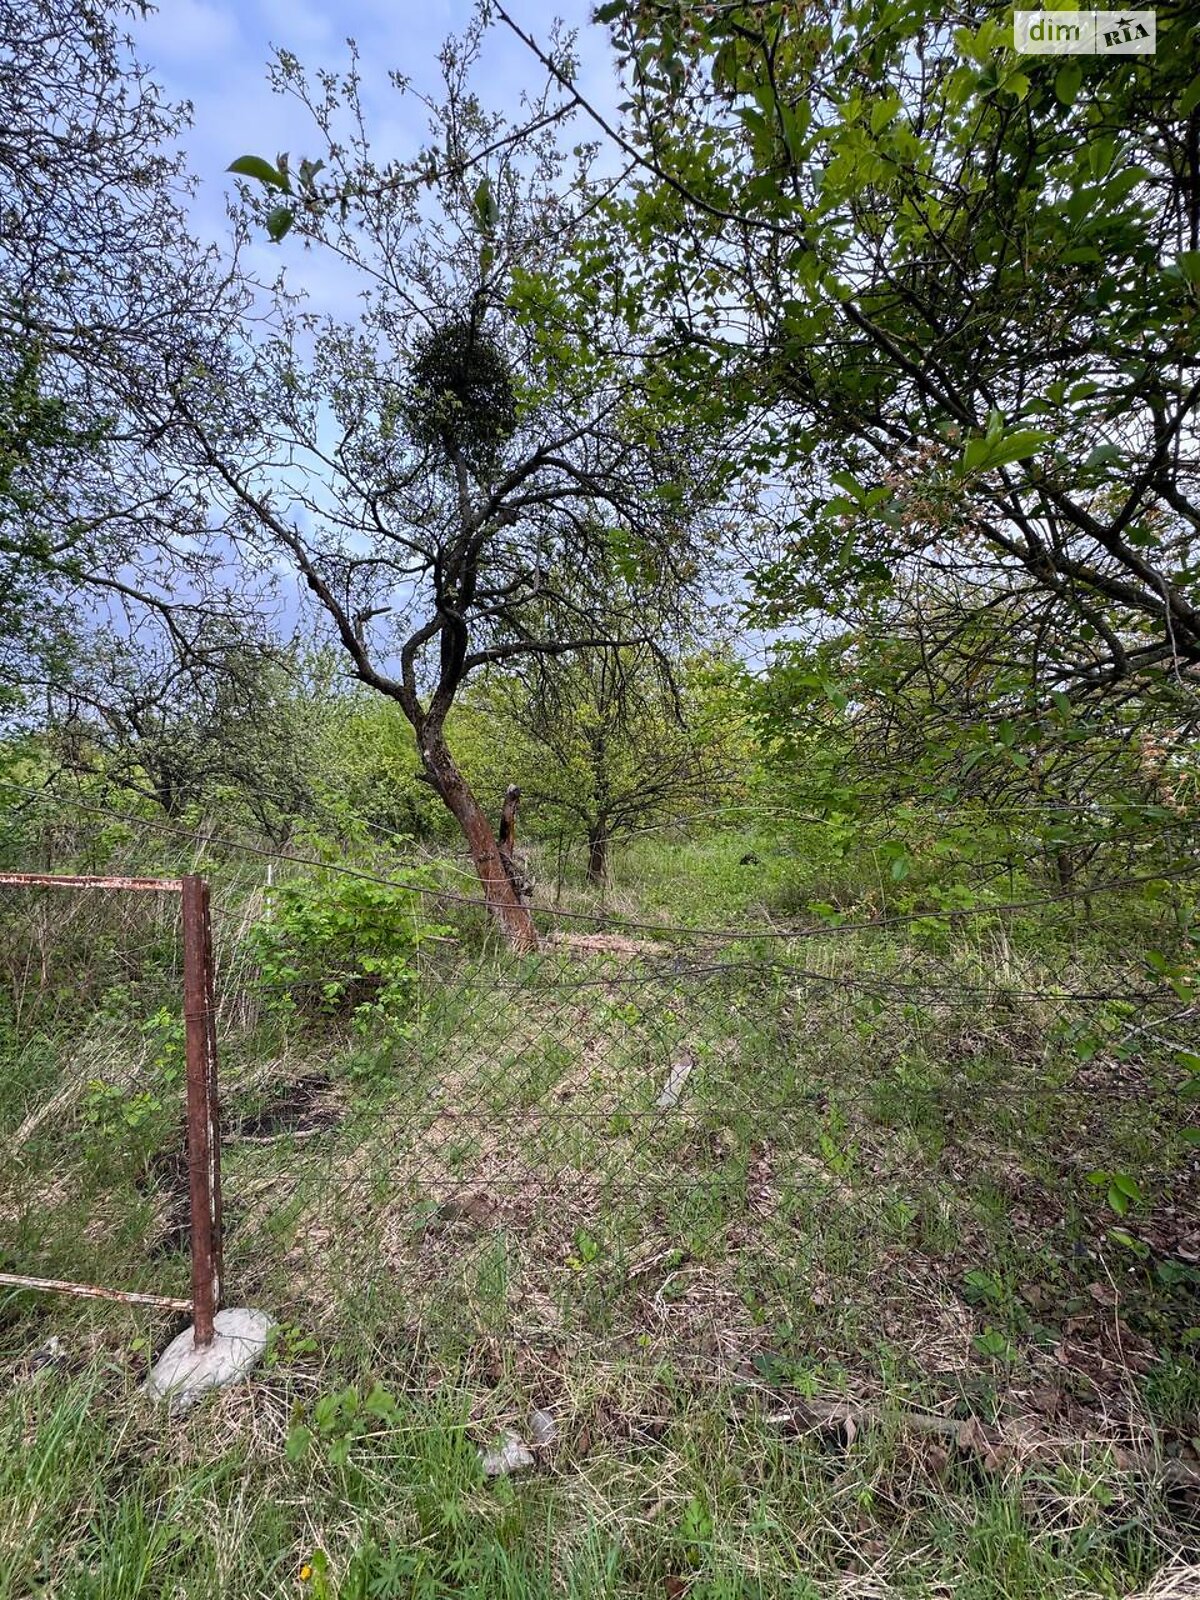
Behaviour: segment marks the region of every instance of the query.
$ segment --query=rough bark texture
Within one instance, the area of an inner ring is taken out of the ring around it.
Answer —
[[[587,881],[592,884],[602,885],[607,882],[609,837],[608,829],[603,823],[588,828],[588,846]]]
[[[521,792],[518,786],[512,784],[507,788],[501,814],[501,824],[498,843],[502,852],[511,858],[516,850],[516,818]]]
[[[506,791],[502,811],[498,846],[502,860],[520,902],[526,906],[532,901],[533,883],[519,862],[516,851],[516,816],[521,794],[520,787],[511,784]]]
[[[439,794],[461,827],[482,885],[488,910],[514,949],[521,951],[536,950],[538,942],[535,926],[486,814],[455,764],[444,741],[427,743],[422,752],[424,765]]]

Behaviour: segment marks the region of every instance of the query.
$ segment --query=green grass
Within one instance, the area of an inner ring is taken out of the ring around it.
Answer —
[[[1165,937],[1157,908],[1133,907],[1121,927],[1062,912],[781,940],[558,943],[513,959],[458,914],[453,940],[424,946],[410,1025],[375,1036],[265,1010],[236,951],[247,913],[231,891],[221,900],[227,1302],[261,1305],[282,1325],[263,1371],[174,1426],[138,1395],[148,1362],[179,1324],[144,1311],[5,1291],[0,1303],[1,1596],[133,1596],[893,1596],[1056,1600],[1132,1595],[1200,1554],[1195,1496],[1173,1482],[1198,1451],[1197,1273],[1188,1260],[1198,1187],[1174,1048],[1128,1030],[1154,1016],[1068,996],[1141,987],[1136,951]],[[152,1082],[159,1107],[122,1124],[106,1100],[77,1093],[25,1143],[0,1192],[5,1266],[180,1293],[188,1266],[170,1231],[179,1139],[178,1093],[151,1027],[174,973],[167,945],[128,991],[107,1074],[133,1094]],[[608,902],[627,916],[713,927],[783,918],[830,889],[830,870],[766,839],[728,836],[625,851]],[[0,1116],[9,1135],[92,1057],[91,1033],[50,1014],[9,1041]],[[559,1437],[530,1474],[487,1482],[479,1453],[537,1406],[555,1414]],[[1141,1197],[1118,1217],[1096,1172],[1132,1176]],[[954,1438],[907,1425],[912,1413],[964,1425]],[[675,1106],[657,1100],[680,1060],[690,1063]],[[574,883],[563,900],[582,909],[596,898]]]
[[[3,1410],[5,1526],[0,1594],[7,1596],[273,1595],[294,1592],[302,1565],[318,1569],[304,1590],[345,1595],[722,1595],[813,1596],[847,1590],[874,1571],[895,1595],[1028,1596],[1125,1593],[1171,1559],[1172,1510],[1137,1483],[1064,1465],[1013,1478],[929,1454],[886,1426],[847,1442],[784,1433],[733,1389],[697,1390],[673,1371],[591,1364],[565,1444],[534,1474],[514,1481],[485,1482],[476,1449],[516,1400],[507,1380],[484,1390],[479,1372],[451,1372],[389,1367],[381,1353],[363,1351],[395,1402],[340,1452],[337,1430],[292,1460],[284,1447],[293,1405],[335,1379],[330,1362],[353,1360],[344,1350],[314,1373],[270,1367],[249,1395],[228,1395],[175,1429],[141,1404],[116,1372],[69,1380],[45,1373],[9,1396]]]

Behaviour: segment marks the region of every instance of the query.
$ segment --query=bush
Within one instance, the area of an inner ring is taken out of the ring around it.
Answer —
[[[415,958],[421,942],[447,930],[426,920],[420,897],[410,890],[348,875],[318,882],[296,881],[273,889],[269,915],[250,930],[248,939],[271,1010],[288,1014],[349,1017],[357,1030],[367,1033],[382,1025],[388,1033],[403,1031],[413,1004],[417,974]]]

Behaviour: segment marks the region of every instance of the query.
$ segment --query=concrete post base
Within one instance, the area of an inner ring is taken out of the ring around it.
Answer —
[[[210,1346],[195,1348],[193,1330],[190,1326],[170,1343],[153,1368],[146,1384],[146,1391],[151,1397],[165,1400],[172,1414],[185,1412],[209,1390],[226,1387],[247,1375],[264,1354],[273,1320],[264,1312],[248,1308],[230,1308],[218,1312],[214,1319],[214,1337]]]

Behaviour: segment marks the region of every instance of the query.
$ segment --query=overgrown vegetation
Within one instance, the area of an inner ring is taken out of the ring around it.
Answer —
[[[188,241],[184,129],[121,37],[122,7],[37,1],[0,36],[0,209],[21,225],[0,247],[0,870],[211,879],[224,1149],[224,1302],[264,1308],[278,1324],[255,1377],[172,1421],[139,1388],[180,1319],[158,1308],[0,1288],[0,1596],[643,1597],[647,1600],[1174,1600],[1200,1592],[1200,902],[1197,898],[1195,443],[1200,114],[1194,18],[1161,8],[1159,57],[1019,58],[995,6],[699,6],[616,0],[598,10],[628,95],[616,122],[582,92],[578,41],[539,38],[499,4],[478,12],[414,94],[431,120],[429,148],[379,157],[369,65],[276,59],[271,77],[311,118],[311,155],[236,158],[230,248]],[[170,894],[0,886],[0,1271],[187,1299],[190,1245],[178,904]],[[481,91],[494,24],[524,39],[531,87],[521,107],[491,108]],[[370,291],[336,318],[305,307],[304,261],[323,254]],[[268,291],[245,272],[260,231],[286,268]]]
[[[1190,897],[1176,886],[1061,901],[1043,873],[976,889],[968,916],[950,921],[922,857],[899,879],[887,859],[831,851],[823,826],[757,823],[628,844],[615,858],[605,923],[560,921],[538,955],[514,964],[441,868],[422,880],[408,853],[360,855],[357,870],[424,883],[412,893],[332,870],[296,868],[264,899],[253,865],[217,857],[228,1299],[268,1307],[281,1323],[264,1373],[168,1433],[133,1390],[172,1326],[147,1313],[8,1294],[3,1323],[7,1426],[36,1440],[14,1482],[4,1569],[14,1595],[39,1580],[82,1594],[94,1568],[112,1593],[270,1591],[309,1567],[308,1592],[660,1593],[668,1579],[701,1594],[825,1594],[877,1572],[889,1593],[1129,1594],[1185,1556],[1195,1535],[1196,1156],[1189,1132],[1196,1057],[1181,1049],[1190,1001]],[[7,1132],[55,1095],[54,1114],[23,1139],[4,1196],[7,1267],[179,1293],[188,1271],[176,1032],[159,1000],[177,981],[171,946],[128,921],[118,948],[127,979],[81,1001],[64,981],[57,1014],[9,1020]],[[535,1407],[558,1425],[531,1476],[486,1481],[479,1457],[507,1427],[526,1435]],[[48,972],[97,963],[93,912],[87,937],[43,946]],[[565,875],[563,909],[592,913],[583,848]],[[77,1485],[65,1500],[34,1489],[47,1460]],[[111,1064],[87,1069],[69,1038],[103,1040]],[[30,939],[30,907],[8,900],[14,948]],[[178,1537],[157,1535],[162,1505],[177,1508]]]

